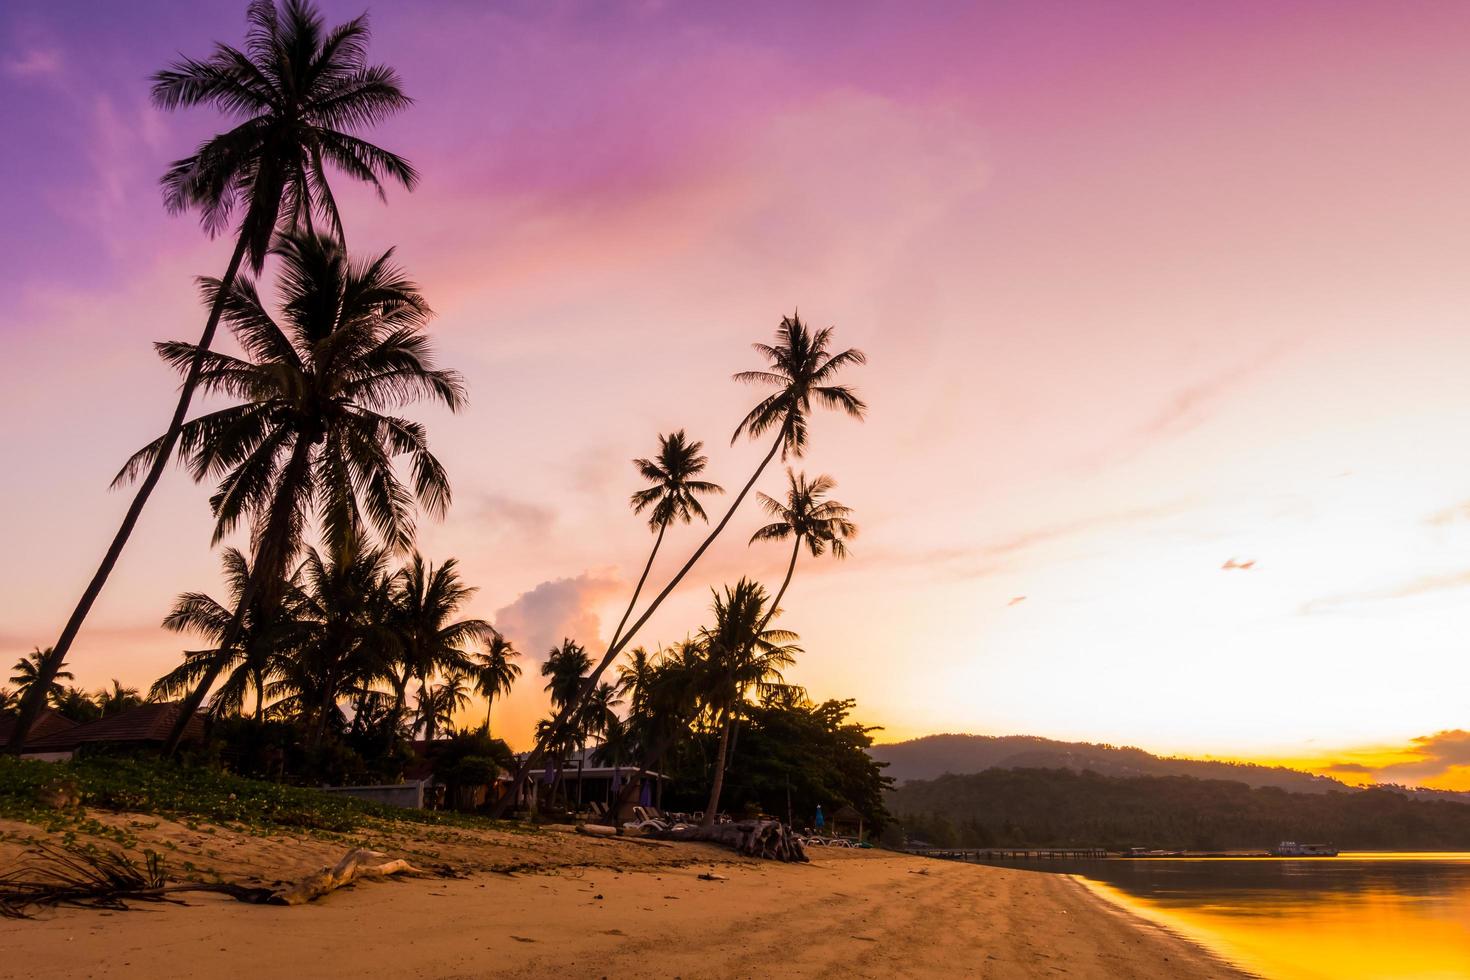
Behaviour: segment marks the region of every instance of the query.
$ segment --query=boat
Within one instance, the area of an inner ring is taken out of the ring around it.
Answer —
[[[1322,844],[1299,843],[1294,841],[1282,841],[1275,847],[1270,849],[1270,855],[1280,857],[1336,857],[1339,853],[1338,849],[1330,845]]]

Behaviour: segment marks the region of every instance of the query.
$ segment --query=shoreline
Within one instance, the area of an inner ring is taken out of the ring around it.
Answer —
[[[1082,978],[1203,978],[1248,976],[1188,939],[1123,911],[1068,875],[934,861],[879,850],[819,854],[807,866],[747,861],[704,849],[623,847],[616,853],[643,852],[645,860],[623,867],[621,860],[544,866],[530,873],[480,871],[465,878],[367,882],[298,908],[251,906],[213,895],[190,897],[187,906],[144,906],[126,914],[64,908],[0,926],[8,953],[0,977],[136,977],[165,975],[186,961],[194,977],[233,977],[246,956],[256,976],[416,976],[719,978],[768,976],[953,977],[1021,978],[1060,972]],[[576,835],[547,833],[535,847],[553,855]]]
[[[1123,892],[1104,883],[1091,880],[1080,874],[1065,874],[1080,888],[1097,901],[1106,905],[1118,915],[1125,918],[1134,928],[1157,930],[1197,949],[1201,955],[1213,961],[1229,975],[1254,978],[1263,976],[1239,960],[1235,953],[1201,933],[1196,932],[1166,913],[1132,899]]]

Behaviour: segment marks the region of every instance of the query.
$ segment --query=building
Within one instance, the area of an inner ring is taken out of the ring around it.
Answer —
[[[178,717],[181,706],[179,702],[143,703],[107,718],[79,724],[63,719],[69,727],[58,726],[52,722],[43,733],[39,728],[33,731],[22,751],[22,757],[56,761],[68,760],[80,753],[101,750],[160,749],[167,740]],[[197,743],[204,738],[204,719],[197,714],[189,721],[182,744]]]

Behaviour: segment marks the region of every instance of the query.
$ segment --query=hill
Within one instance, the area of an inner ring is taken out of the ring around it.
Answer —
[[[1118,777],[1060,769],[1018,768],[908,781],[887,793],[886,805],[906,834],[937,846],[1084,846],[1183,849],[1261,849],[1282,840],[1322,841],[1347,849],[1470,849],[1470,804],[1411,798],[1388,789],[1293,793],[1272,786],[1253,788],[1238,781],[1175,776]]]
[[[940,733],[899,743],[875,745],[868,752],[875,760],[889,764],[884,773],[899,782],[934,779],[947,774],[977,773],[994,768],[1064,769],[1078,772],[1089,771],[1110,777],[1177,776],[1236,781],[1253,788],[1270,787],[1301,793],[1324,793],[1351,789],[1340,781],[1286,768],[1217,761],[1160,757],[1137,748],[1080,742],[1065,742],[1032,736],[988,736]]]

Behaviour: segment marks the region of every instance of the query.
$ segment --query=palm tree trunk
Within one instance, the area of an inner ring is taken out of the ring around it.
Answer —
[[[635,606],[638,598],[645,583],[664,536],[668,523],[666,519],[660,525],[658,534],[643,571],[632,595],[630,602],[613,634],[610,645],[615,645],[620,637],[624,626]]]
[[[18,755],[45,701],[41,693],[54,678],[64,661],[83,623],[106,583],[146,504],[167,465],[186,417],[202,368],[202,356],[196,356],[192,362],[173,415],[159,451],[138,489],[101,563],[88,584],[49,656],[41,662],[39,691],[28,690],[22,700],[14,729],[4,751]],[[238,240],[198,344],[200,355],[210,347],[226,301],[246,251],[246,241],[243,234]]]
[[[671,580],[656,597],[625,634],[616,637],[600,661],[584,681],[578,693],[562,710],[549,728],[546,736],[538,741],[521,765],[521,774],[533,767],[545,753],[546,745],[561,735],[571,717],[581,710],[603,672],[620,653],[693,567],[726,526],[783,443],[787,430],[783,423],[768,453],[728,508],[724,516]],[[502,816],[509,804],[503,799],[492,814],[493,818]]]
[[[488,738],[490,733],[491,711],[494,698],[487,696],[487,710],[486,714],[485,731]]]
[[[291,495],[303,476],[310,461],[310,453],[313,442],[298,433],[289,461],[281,474],[276,497],[265,533],[261,536],[251,571],[219,647],[221,651],[232,650],[239,637],[245,613],[263,586],[282,577],[289,556],[286,552],[289,541]],[[225,656],[216,656],[211,662],[195,688],[185,699],[170,735],[163,748],[164,758],[171,757],[177,749],[190,721],[225,663]]]
[[[802,534],[796,534],[793,550],[783,582],[756,631],[757,636],[764,632],[770,621],[778,611],[780,602],[792,579],[802,540]]]
[[[257,724],[263,722],[263,703],[264,699],[263,682],[263,672],[258,670],[254,672],[254,681],[256,690],[257,698],[255,709],[254,718]]]
[[[715,822],[724,780],[725,763],[728,751],[732,723],[729,708],[722,712],[723,717],[709,801],[704,815],[701,821],[701,826],[712,826]]]

